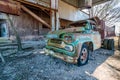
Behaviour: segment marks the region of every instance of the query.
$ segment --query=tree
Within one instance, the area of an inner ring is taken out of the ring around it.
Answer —
[[[10,20],[10,16],[8,14],[6,15],[10,24],[10,26],[13,30],[16,37],[17,42],[18,46],[18,51],[21,51],[22,49],[22,47],[21,40],[17,32],[11,19]]]
[[[91,14],[91,18],[92,17],[96,16],[100,18],[100,19],[105,21],[106,25],[111,27],[111,26],[115,25],[115,23],[120,21],[120,6],[117,5],[120,4],[120,0],[111,0],[102,4],[93,6],[90,10]]]

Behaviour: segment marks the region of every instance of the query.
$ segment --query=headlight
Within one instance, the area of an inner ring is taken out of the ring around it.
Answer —
[[[70,43],[73,41],[72,36],[64,36],[64,41]]]
[[[69,45],[66,45],[65,48],[65,50],[69,51],[73,51],[74,47],[73,49],[73,46]]]

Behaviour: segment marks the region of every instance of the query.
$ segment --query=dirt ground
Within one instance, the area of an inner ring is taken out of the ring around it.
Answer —
[[[115,51],[115,54],[112,56],[111,56],[103,63],[98,67],[97,68],[92,75],[100,80],[120,80],[120,52],[119,51]]]
[[[4,63],[0,62],[0,80],[109,80],[111,79],[100,78],[101,76],[105,76],[110,77],[109,74],[104,75],[106,67],[101,67],[105,69],[101,70],[100,66],[104,64],[106,62],[110,62],[110,63],[106,65],[109,66],[113,63],[114,63],[113,59],[110,58],[112,57],[114,53],[115,55],[114,51],[107,50],[101,49],[99,49],[95,51],[92,53],[91,54],[88,64],[87,64],[83,66],[78,67],[78,66],[73,64],[67,63],[59,59],[50,56],[44,55],[46,54],[41,54],[41,50],[43,49],[39,49],[44,47],[44,45],[38,44],[39,42],[33,42],[31,43],[37,44],[38,47],[35,46],[35,48],[31,50],[29,50],[25,52],[22,51],[17,53],[17,54],[32,53],[32,54],[25,56],[20,56],[5,57],[6,63]],[[120,80],[118,77],[120,77],[117,73],[120,71],[120,66],[116,66],[119,68],[114,68],[114,66],[111,67],[111,68],[117,70],[115,77],[117,78],[116,80]],[[113,65],[119,64],[119,60],[120,58],[117,59],[118,62]],[[114,73],[114,71],[111,71],[111,73]],[[119,55],[119,52],[116,54]],[[115,79],[112,79],[110,80],[114,80]],[[112,70],[110,68],[108,69]],[[28,41],[27,43],[29,43]]]

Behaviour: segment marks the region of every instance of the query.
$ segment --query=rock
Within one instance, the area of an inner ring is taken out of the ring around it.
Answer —
[[[41,73],[43,73],[43,70],[40,70]]]

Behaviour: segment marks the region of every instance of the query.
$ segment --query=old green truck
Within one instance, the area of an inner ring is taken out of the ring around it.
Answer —
[[[87,63],[89,58],[89,51],[92,51],[97,49],[101,47],[101,36],[99,32],[95,30],[95,27],[97,27],[96,23],[94,22],[96,21],[90,20],[84,20],[80,21],[77,21],[72,23],[68,25],[66,29],[54,31],[49,32],[46,37],[48,38],[47,44],[45,50],[44,48],[45,53],[61,59],[67,62],[71,63],[78,64],[78,66],[83,65]]]

